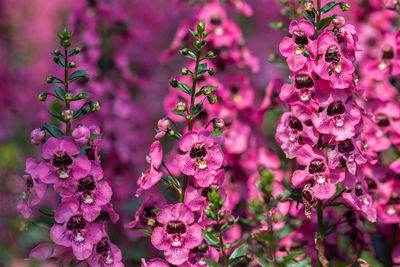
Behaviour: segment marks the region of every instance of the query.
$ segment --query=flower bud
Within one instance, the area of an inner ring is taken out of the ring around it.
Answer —
[[[204,241],[202,244],[201,243],[199,247],[198,245],[199,250],[204,252],[207,251],[208,247],[208,246]]]
[[[84,79],[86,82],[90,80],[90,75],[89,74],[85,74],[84,77]]]
[[[68,38],[69,36],[69,34],[67,28],[63,28],[62,32],[62,36],[65,38]]]
[[[59,49],[55,49],[54,52],[55,55],[57,56],[61,55],[61,53]]]
[[[230,217],[230,219],[229,217],[227,221],[229,225],[233,225],[235,221],[234,218]]]
[[[46,133],[42,127],[40,127],[31,131],[30,135],[31,143],[34,145],[38,145],[45,142],[45,139]]]
[[[216,119],[213,119],[213,127],[215,131],[222,132],[224,131],[225,125],[223,120],[218,118],[214,118]]]
[[[183,48],[181,51],[181,54],[185,56],[189,54],[189,50],[187,48]]]
[[[62,116],[65,121],[71,121],[73,117],[73,110],[69,109],[64,109],[62,112]]]
[[[176,78],[171,78],[169,81],[170,85],[175,88],[179,85],[179,83]]]
[[[272,63],[274,63],[275,62],[277,58],[275,54],[273,53],[271,53],[268,58],[268,61]]]
[[[225,245],[225,250],[229,250],[231,247],[231,243],[230,245],[229,243]]]
[[[215,104],[217,101],[217,96],[214,94],[211,94],[207,95],[207,98],[210,104]]]
[[[46,79],[46,83],[50,84],[54,81],[54,77],[52,75],[48,75]]]
[[[332,20],[333,25],[337,28],[341,28],[345,26],[346,21],[345,21],[344,17],[340,16],[334,16],[334,18]]]
[[[312,1],[308,1],[303,5],[305,6],[305,10],[309,12],[312,12],[314,8],[314,3]]]
[[[198,49],[202,48],[201,47],[201,42],[198,40],[194,42],[194,46]]]
[[[213,76],[215,73],[215,69],[213,68],[209,68],[208,70],[208,74],[211,76]]]
[[[53,59],[54,62],[57,63],[59,62],[60,58],[58,56],[54,56]]]
[[[206,55],[206,57],[210,57],[211,58],[215,57],[215,53],[212,51],[208,51]]]
[[[212,211],[208,209],[204,209],[204,212],[207,217],[211,217],[212,215]]]
[[[43,102],[46,101],[47,97],[47,94],[45,93],[41,93],[40,95],[39,93],[38,100]]]
[[[75,68],[77,66],[75,62],[70,62],[69,65],[70,68]]]
[[[65,99],[69,101],[72,101],[74,97],[73,93],[71,92],[66,92],[65,95]]]
[[[73,130],[71,135],[77,145],[82,146],[87,144],[90,138],[90,130],[87,126],[83,125],[79,125]]]
[[[340,5],[340,7],[342,11],[346,11],[350,9],[350,5],[349,4],[345,2],[341,2]]]
[[[81,52],[81,47],[78,47],[74,48],[75,53],[77,54]]]
[[[71,46],[71,41],[68,39],[67,39],[63,41],[63,47],[66,48],[67,48]]]
[[[163,118],[158,121],[157,126],[160,131],[167,132],[171,130],[171,121],[167,118]]]
[[[197,23],[197,30],[199,33],[203,33],[205,29],[205,23],[204,22],[201,22]]]
[[[221,211],[219,214],[219,216],[222,220],[223,219],[228,215],[225,211]]]
[[[211,227],[209,227],[205,230],[209,233],[212,233],[213,232],[213,228]]]
[[[170,136],[174,136],[175,134],[176,133],[172,130],[171,130],[168,132]]]
[[[182,74],[183,76],[188,74],[189,73],[189,69],[187,67],[183,67],[185,68],[182,68],[181,72],[181,76]]]
[[[93,100],[89,102],[89,105],[92,112],[94,112],[100,110],[100,106],[98,101],[95,101]]]
[[[179,111],[185,111],[187,108],[186,102],[182,99],[180,99],[176,104],[176,109]]]
[[[150,218],[151,219],[148,219],[147,225],[153,227],[157,226],[156,225],[156,221],[155,220]]]

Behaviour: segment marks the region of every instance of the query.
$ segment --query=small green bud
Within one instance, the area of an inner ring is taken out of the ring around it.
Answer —
[[[84,77],[84,79],[86,82],[90,80],[90,75],[89,74],[85,74]]]
[[[229,250],[231,247],[231,243],[230,245],[229,243],[225,245],[225,250]]]
[[[65,37],[65,38],[69,37],[69,34],[67,28],[64,28],[62,32],[63,37]]]
[[[219,213],[219,217],[222,219],[223,219],[229,214],[224,211],[222,211]]]
[[[187,108],[186,102],[182,99],[180,99],[176,104],[176,109],[179,111],[185,111]]]
[[[230,217],[230,219],[229,217],[227,221],[229,225],[233,225],[235,221],[234,218]]]
[[[89,105],[92,112],[94,112],[100,110],[100,106],[98,101],[95,101],[93,100],[89,102]]]
[[[40,93],[38,97],[38,100],[43,102],[46,101],[47,98],[47,94],[45,93]]]
[[[204,22],[201,22],[197,23],[197,30],[199,33],[203,33],[205,29],[205,23]]]
[[[198,40],[194,42],[194,46],[198,49],[202,48],[201,47],[201,42]]]
[[[148,219],[147,225],[153,227],[157,226],[156,225],[156,221],[155,220],[150,218],[151,219]]]
[[[212,233],[213,232],[213,228],[211,227],[209,227],[205,230],[209,233]]]
[[[81,47],[78,47],[74,48],[75,53],[77,54],[81,52]]]
[[[312,12],[314,8],[314,3],[312,1],[308,1],[303,5],[305,6],[305,10],[309,12]]]
[[[212,215],[212,211],[208,209],[204,209],[204,213],[205,213],[207,217],[211,217]]]
[[[172,130],[170,130],[169,133],[170,136],[174,136],[175,134],[176,133]]]
[[[189,50],[187,48],[183,48],[181,51],[181,54],[185,56],[189,54]]]
[[[65,121],[71,121],[73,118],[73,110],[69,109],[64,109],[62,112],[62,116]]]
[[[190,115],[187,115],[186,118],[188,120],[191,118]]]
[[[207,98],[210,104],[214,104],[217,103],[217,96],[214,94],[210,94],[206,96],[208,97]]]
[[[61,60],[60,59],[58,56],[54,56],[53,59],[54,62],[57,63]]]
[[[345,2],[341,2],[340,5],[340,7],[342,11],[346,11],[350,9],[350,5],[349,4]]]
[[[50,84],[54,81],[54,77],[52,75],[48,75],[50,76],[47,76],[46,81],[46,83]]]
[[[207,251],[208,247],[208,245],[207,244],[203,242],[203,243],[199,245],[201,246],[198,246],[199,250],[204,252]]]
[[[215,69],[213,68],[209,68],[208,70],[208,74],[211,76],[213,76],[215,73]]]
[[[188,74],[189,73],[189,69],[187,67],[183,67],[181,71],[181,75],[183,75],[183,76]]]
[[[212,51],[208,51],[206,55],[206,57],[212,58],[215,57],[215,53]]]
[[[275,54],[273,53],[271,53],[268,58],[268,61],[272,63],[276,62],[277,58]]]
[[[65,99],[69,101],[72,101],[74,97],[73,93],[71,92],[66,92],[65,95]]]
[[[176,78],[171,78],[169,81],[170,85],[175,88],[179,85],[179,83]]]
[[[72,62],[69,63],[69,67],[72,68],[73,68],[77,67],[76,63],[72,61]]]
[[[55,49],[54,52],[54,54],[58,56],[62,54],[61,53],[59,49]]]
[[[65,39],[63,42],[63,47],[66,48],[70,47],[71,45],[71,41],[69,39]]]
[[[219,132],[223,132],[225,127],[224,122],[223,120],[218,118],[214,118],[213,121],[213,126],[214,130]]]
[[[207,89],[203,89],[204,96],[205,94],[206,96],[212,93],[211,89],[209,88],[205,88]]]

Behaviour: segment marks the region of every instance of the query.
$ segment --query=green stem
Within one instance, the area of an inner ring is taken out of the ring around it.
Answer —
[[[318,227],[318,234],[317,239],[321,240],[322,247],[323,245],[323,231],[324,233],[323,224],[323,208],[322,201],[318,199],[318,203],[316,208],[317,212],[317,216],[318,222],[317,220]],[[318,249],[317,252],[317,266],[322,266],[322,264],[319,259],[318,253]]]
[[[220,220],[218,212],[216,214],[217,230],[218,234],[219,232],[219,238],[221,251],[223,256],[223,263],[224,267],[228,267],[228,258],[225,251],[225,247],[223,239],[223,234],[221,230]]]
[[[321,17],[321,0],[317,0],[317,25],[319,24]]]
[[[64,71],[65,77],[64,84],[65,92],[68,92],[68,83],[69,85],[68,78],[68,49],[66,48],[64,49],[65,61]],[[67,121],[69,122],[66,122],[66,134],[67,136],[71,136],[71,121]],[[69,109],[70,107],[70,102],[67,100],[65,100],[66,108]]]

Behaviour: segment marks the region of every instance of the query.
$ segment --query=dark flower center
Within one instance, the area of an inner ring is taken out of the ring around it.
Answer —
[[[78,191],[88,193],[90,194],[91,191],[95,190],[96,186],[96,182],[94,180],[91,176],[87,176],[85,177],[80,179],[78,185]]]
[[[388,203],[390,205],[395,205],[400,204],[400,195],[398,193],[394,192],[391,195],[390,199]]]
[[[382,114],[378,114],[376,117],[377,123],[377,125],[384,127],[386,127],[390,125],[390,122],[387,116]]]
[[[210,193],[212,191],[219,191],[219,186],[217,185],[213,185],[214,184],[210,185],[211,186],[205,188],[201,191],[201,195],[206,198],[208,198],[208,193]]]
[[[303,127],[301,121],[300,121],[296,118],[294,117],[290,117],[289,120],[289,127],[294,130],[301,131],[302,131]]]
[[[211,18],[210,22],[212,22],[210,23],[216,26],[220,25],[222,23],[221,19],[219,15],[215,15]]]
[[[355,195],[358,197],[364,194],[363,189],[362,191],[362,186],[360,184],[356,184],[355,189]]]
[[[298,45],[302,45],[304,46],[308,44],[308,39],[306,35],[302,32],[296,32],[295,35],[295,43]]]
[[[353,142],[349,139],[345,139],[347,140],[341,141],[339,142],[338,147],[338,151],[341,153],[346,153],[354,151],[355,148]]]
[[[371,178],[366,178],[365,180],[368,186],[368,189],[377,189],[377,185],[374,180],[370,179]]]
[[[71,165],[73,162],[70,156],[62,151],[58,151],[60,152],[56,152],[53,157],[53,166],[57,168],[64,169]]]
[[[95,160],[95,150],[93,146],[87,146],[85,150],[85,152],[89,160]]]
[[[203,144],[198,144],[194,145],[190,152],[190,157],[193,158],[202,158],[206,156],[207,155],[207,151]]]
[[[308,201],[310,201],[314,198],[313,197],[310,191],[308,190],[302,190],[301,195],[303,196],[301,197]]]
[[[76,230],[81,230],[85,228],[86,226],[86,222],[82,216],[78,215],[70,218],[67,224],[67,229],[71,231]]]
[[[325,172],[325,163],[320,160],[314,160],[310,163],[309,168],[309,172],[310,174],[321,173]]]
[[[390,60],[394,58],[394,53],[393,48],[389,45],[387,45],[382,48],[383,53],[382,58],[382,59],[386,60]]]
[[[334,62],[338,63],[340,60],[340,55],[338,54],[338,50],[336,46],[332,46],[326,51],[325,56],[325,61],[328,62]]]
[[[154,219],[152,220],[156,221],[156,215],[153,210],[155,208],[151,206],[145,207],[140,217],[140,221],[146,226],[149,220],[150,219]]]
[[[230,89],[232,93],[233,94],[237,94],[239,92],[239,88],[236,86],[232,86]]]
[[[299,74],[301,75],[297,75],[295,79],[295,87],[298,89],[310,88],[314,86],[314,83],[312,79],[309,75],[303,74]]]
[[[27,175],[26,178],[25,187],[26,185],[26,190],[28,191],[33,188],[34,184],[32,177],[29,175]]]
[[[182,223],[178,221],[172,221],[168,223],[167,226],[166,230],[168,234],[182,234],[186,232],[186,226]]]
[[[107,238],[103,238],[97,243],[96,248],[96,252],[99,254],[106,256],[110,250],[110,246],[109,245],[108,240]]]
[[[340,115],[344,113],[345,113],[346,110],[344,106],[341,101],[337,101],[332,103],[328,106],[327,113],[330,116]]]

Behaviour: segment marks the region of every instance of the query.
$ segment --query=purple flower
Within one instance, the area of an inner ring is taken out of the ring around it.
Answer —
[[[92,254],[87,260],[90,266],[95,267],[122,267],[125,265],[121,262],[122,260],[122,255],[120,250],[117,246],[110,242],[106,229],[105,224],[103,226],[103,233],[101,239],[93,248]]]
[[[77,158],[73,157],[79,154],[81,150],[75,143],[71,137],[62,137],[59,139],[52,137],[44,145],[42,151],[42,157],[50,162],[41,162],[38,167],[38,175],[41,181],[46,184],[53,184],[56,191],[61,193],[62,196],[71,196],[75,191],[78,179],[85,177],[89,173],[91,164],[85,155]]]
[[[72,136],[75,141],[75,143],[79,145],[80,146],[86,145],[88,142],[90,138],[90,129],[84,125],[78,125],[72,132]]]
[[[156,227],[153,232],[151,239],[152,244],[159,250],[163,250],[167,261],[174,265],[178,265],[183,263],[189,259],[189,254],[190,250],[200,245],[203,239],[201,226],[194,222],[194,214],[186,204],[178,203],[178,204],[165,206],[160,213],[157,214],[157,221],[163,225],[163,227]]]
[[[162,162],[163,153],[161,144],[158,140],[152,143],[150,150],[150,154],[146,158],[147,162],[150,164],[150,168],[138,178],[137,183],[139,187],[136,192],[136,197],[139,197],[143,190],[148,190],[157,183],[161,178],[163,173],[159,170],[161,166]]]
[[[365,215],[368,220],[372,222],[376,222],[376,216],[377,218],[375,206],[374,208],[373,203],[373,201],[371,196],[367,193],[368,189],[368,188],[365,182],[358,181],[355,186],[351,191],[350,193],[345,192],[344,194],[343,192],[343,199],[355,209],[355,210],[360,211]]]
[[[51,239],[57,244],[67,247],[71,247],[75,256],[78,260],[83,260],[88,258],[91,254],[93,249],[93,245],[97,244],[100,240],[102,236],[101,226],[97,223],[91,223],[85,220],[83,216],[83,212],[79,209],[79,201],[71,199],[61,202],[61,205],[55,210],[55,221],[60,224],[53,225],[50,232]]]
[[[209,186],[212,182],[214,178],[211,171],[219,169],[222,165],[224,156],[220,146],[214,142],[214,138],[210,132],[206,130],[203,130],[198,133],[194,131],[184,134],[179,143],[180,150],[188,153],[176,155],[176,156],[179,167],[184,174],[194,176],[195,181],[198,186],[205,187]]]

